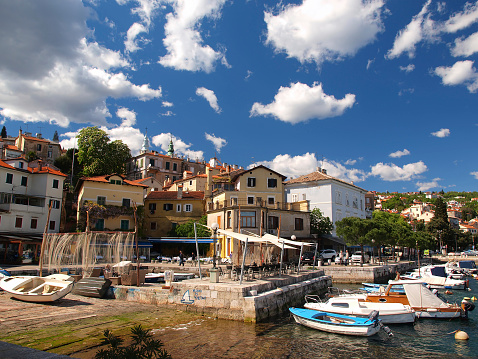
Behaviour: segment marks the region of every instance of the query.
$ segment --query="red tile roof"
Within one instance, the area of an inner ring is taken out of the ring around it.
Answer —
[[[33,173],[38,173],[43,174],[47,173],[61,176],[66,177],[67,177],[67,175],[59,171],[46,166],[43,166],[41,170],[40,171],[38,167],[34,168],[28,168],[29,171]]]
[[[6,168],[11,169],[15,169],[14,167],[8,164],[1,160],[0,161],[0,166]]]
[[[301,183],[319,181],[330,180],[334,180],[357,188],[363,190],[363,189],[357,186],[352,183],[336,178],[318,171],[316,171],[309,174],[304,175],[299,177],[285,182],[285,184],[288,184]],[[392,196],[387,197],[391,199]]]
[[[115,174],[112,175],[108,175],[89,177],[84,177],[80,178],[80,181],[87,181],[96,182],[109,183],[110,181],[109,182],[110,177],[114,176],[118,176],[122,178],[124,184],[135,186],[147,188],[148,186],[143,184],[137,183],[134,181],[128,180],[123,177],[123,176]]]

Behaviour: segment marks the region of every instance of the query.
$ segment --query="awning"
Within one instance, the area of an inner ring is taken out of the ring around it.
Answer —
[[[316,244],[312,243],[306,242],[295,241],[283,238],[277,237],[268,233],[265,233],[262,238],[269,240],[276,240],[280,242],[280,243],[285,242],[283,243],[293,245],[300,246],[302,245],[307,246],[312,246]]]
[[[278,242],[280,241],[275,236],[271,236],[271,238],[267,238],[261,237],[255,234],[250,234],[248,235],[234,232],[220,229],[217,229],[218,233],[234,238],[244,242],[248,239],[248,242],[271,243],[277,246],[278,247],[282,248],[282,242]],[[296,249],[295,247],[284,245],[285,250],[286,249]]]
[[[148,238],[149,241],[155,243],[196,243],[196,242],[195,238]],[[197,239],[198,243],[213,243],[213,239],[208,237],[202,237]]]

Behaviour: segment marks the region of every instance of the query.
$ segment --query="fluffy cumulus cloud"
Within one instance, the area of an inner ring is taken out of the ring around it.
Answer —
[[[212,109],[217,113],[221,113],[221,109],[218,104],[218,100],[216,95],[215,95],[214,91],[208,89],[204,87],[201,87],[196,89],[196,95],[200,96],[207,100]]]
[[[217,137],[213,134],[211,134],[205,133],[205,137],[208,141],[212,142],[217,152],[220,153],[221,149],[227,144],[227,141],[225,139],[218,137]]]
[[[390,154],[389,153],[389,157],[395,158],[399,158],[408,155],[410,155],[410,151],[406,149],[402,150],[404,151],[397,151]]]
[[[250,116],[272,116],[279,120],[293,124],[306,121],[313,119],[323,119],[342,115],[345,111],[353,106],[355,102],[355,95],[351,94],[347,94],[343,99],[338,100],[333,96],[325,94],[322,88],[322,84],[314,83],[312,87],[299,82],[286,87],[280,87],[272,103],[265,105],[255,102],[250,110]]]
[[[399,67],[401,71],[407,72],[407,73],[411,72],[415,69],[415,65],[411,64],[410,64],[406,66],[401,66]]]
[[[280,155],[276,156],[272,161],[259,161],[252,166],[263,165],[274,170],[275,171],[282,174],[290,179],[316,171],[318,166],[327,170],[327,174],[348,182],[359,182],[365,180],[367,176],[363,171],[356,169],[350,169],[339,163],[325,159],[324,159],[319,162],[314,153],[305,153],[304,155],[292,156],[288,154]]]
[[[454,33],[460,30],[462,30],[477,22],[478,20],[478,2],[473,3],[468,2],[464,4],[463,11],[453,14],[445,23],[443,27],[443,31],[450,33]]]
[[[424,162],[420,161],[419,162],[406,164],[402,168],[392,163],[390,164],[385,164],[381,162],[374,165],[371,169],[370,175],[375,176],[379,176],[382,180],[387,181],[408,181],[418,176],[427,171],[427,167]]]
[[[442,179],[439,178],[436,178],[429,182],[417,182],[416,184],[418,188],[416,189],[419,191],[427,191],[431,189],[439,187],[438,181]]]
[[[460,61],[456,62],[453,66],[449,67],[438,67],[433,71],[436,75],[442,78],[442,83],[448,86],[465,85],[469,91],[469,92],[473,93],[478,90],[478,73],[473,65],[475,62],[468,60],[464,61]]]
[[[456,57],[461,56],[469,57],[478,51],[478,32],[475,33],[464,39],[460,38],[455,40],[454,46],[451,50],[452,55]]]
[[[203,44],[203,40],[198,29],[202,21],[206,18],[214,19],[220,17],[220,12],[226,0],[171,0],[170,2],[174,8],[174,13],[170,13],[166,15],[165,36],[163,43],[167,51],[166,55],[160,58],[159,63],[166,67],[170,67],[179,70],[212,72],[217,62],[221,61],[224,65],[228,66],[225,56],[223,52],[214,50],[211,46]]]
[[[435,132],[430,133],[433,134],[431,135],[439,138],[443,138],[449,136],[451,132],[450,131],[449,129],[443,128]]]
[[[353,55],[361,48],[375,41],[377,34],[384,30],[381,18],[381,11],[385,2],[381,0],[371,0],[367,1],[357,0],[304,0],[300,5],[281,6],[276,16],[271,12],[265,12],[264,19],[267,25],[267,36],[266,43],[271,45],[278,52],[285,52],[290,57],[295,58],[301,62],[315,62],[320,65],[323,61],[332,61]]]
[[[0,114],[8,118],[25,122],[47,122],[65,127],[71,122],[105,125],[111,115],[106,104],[107,98],[136,98],[144,101],[161,97],[161,88],[153,89],[148,84],[138,85],[132,83],[126,75],[118,69],[130,66],[120,53],[108,49],[93,41],[88,41],[87,36],[90,32],[86,25],[89,13],[80,0],[49,0],[41,2],[34,1],[24,2],[13,1],[4,3],[0,15],[0,99]]]
[[[121,119],[122,119],[122,126],[129,127],[133,127],[136,123],[136,113],[126,108],[119,108],[116,113],[117,117]]]
[[[470,175],[471,175],[476,179],[478,180],[478,171],[473,171],[475,172],[471,172]]]
[[[168,150],[171,138],[174,146],[175,154],[188,157],[193,160],[203,160],[204,156],[203,151],[195,151],[191,150],[192,144],[188,144],[179,138],[174,136],[170,133],[162,133],[157,135],[152,138],[152,142],[154,145],[159,147],[165,154]]]

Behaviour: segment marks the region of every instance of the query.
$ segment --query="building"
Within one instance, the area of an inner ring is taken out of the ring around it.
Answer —
[[[193,191],[200,191],[205,192],[206,187],[207,183],[207,175],[202,173],[196,175],[192,175],[192,172],[188,171],[184,171],[182,179],[177,180],[169,186],[168,191],[177,191],[179,187],[182,187],[184,192]]]
[[[28,167],[28,162],[22,158],[0,161],[0,262],[17,262],[25,255],[32,259],[38,256],[43,232],[59,232],[62,205],[63,183],[67,175],[41,164],[35,168]],[[48,213],[51,205],[51,210],[48,220]]]
[[[143,179],[133,180],[132,182],[140,184],[146,185],[147,187],[143,189],[143,197],[146,198],[147,194],[148,194],[153,191],[162,191],[163,187],[161,183],[159,181],[152,177],[148,177]]]
[[[341,219],[352,216],[360,218],[367,218],[367,211],[365,207],[365,195],[367,191],[353,184],[333,177],[328,175],[325,169],[318,168],[315,172],[285,182],[285,198],[288,203],[295,203],[303,201],[309,201],[311,210],[319,208],[323,215],[330,218],[333,224]],[[332,234],[335,235],[335,228]]]
[[[127,178],[134,180],[152,177],[159,181],[164,186],[169,185],[182,178],[184,172],[189,171],[193,175],[205,172],[205,162],[193,161],[189,159],[175,156],[172,140],[170,141],[169,150],[167,155],[161,154],[155,151],[149,151],[149,140],[145,134],[142,148],[139,155],[132,158],[127,165]]]
[[[32,134],[27,132],[23,134],[20,128],[19,134],[15,141],[15,146],[25,155],[31,152],[35,154],[39,158],[41,158],[44,162],[53,164],[54,161],[63,154],[63,152],[59,143],[55,141],[51,141],[46,139],[43,139],[41,134],[37,133],[35,138]]]
[[[143,205],[144,201],[143,192],[149,186],[128,180],[123,175],[115,174],[102,176],[88,177],[80,178],[75,189],[78,194],[77,217],[77,227],[84,227],[86,222],[86,208],[91,207],[91,213],[89,217],[90,225],[90,229],[101,231],[105,230],[114,231],[124,231],[133,230],[135,226],[134,213],[133,209],[135,204],[138,207]]]
[[[191,220],[199,220],[204,214],[204,191],[184,191],[180,185],[177,191],[153,191],[148,194],[145,200],[145,232],[148,237],[157,238],[168,236],[170,232],[178,226]]]

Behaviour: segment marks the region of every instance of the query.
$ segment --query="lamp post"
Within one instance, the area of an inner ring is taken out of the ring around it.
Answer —
[[[213,256],[213,269],[216,269],[216,256],[217,236],[217,232],[219,228],[219,227],[218,223],[213,223],[211,226],[212,231],[213,229],[213,243],[214,247]]]

